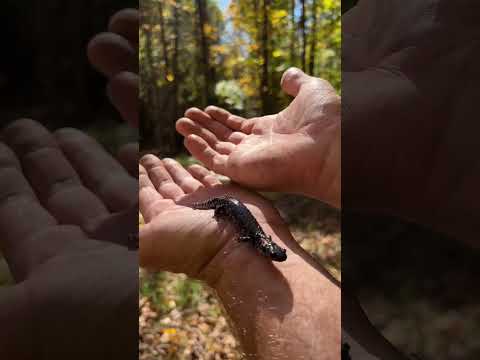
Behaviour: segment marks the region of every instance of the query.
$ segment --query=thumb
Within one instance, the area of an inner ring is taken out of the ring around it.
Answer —
[[[281,82],[281,86],[284,92],[291,96],[296,97],[300,91],[301,87],[306,83],[312,80],[312,77],[306,74],[301,70],[295,67],[291,67],[285,71],[282,77]]]

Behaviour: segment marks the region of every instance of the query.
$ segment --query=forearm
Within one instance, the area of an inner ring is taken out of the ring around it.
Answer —
[[[338,359],[340,351],[340,288],[325,271],[318,268],[309,256],[299,248],[288,252],[288,258],[285,262],[274,263],[260,256],[253,249],[238,244],[238,247],[225,262],[225,271],[218,279],[214,286],[232,321],[242,343],[245,352],[250,358],[261,359]]]

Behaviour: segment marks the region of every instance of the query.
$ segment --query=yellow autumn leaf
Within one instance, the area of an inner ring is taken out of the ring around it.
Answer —
[[[204,34],[207,36],[209,36],[215,33],[215,31],[216,31],[214,27],[209,24],[205,24],[203,28]]]
[[[278,58],[284,55],[283,51],[278,49],[276,50],[274,50],[272,54],[272,55],[274,58]]]
[[[224,45],[212,45],[211,48],[214,53],[225,54],[227,54],[229,52],[228,48]]]
[[[175,335],[177,332],[178,331],[174,328],[167,328],[163,330],[163,333],[165,333],[169,335]]]
[[[271,14],[271,21],[274,26],[279,24],[284,18],[288,16],[288,11],[283,9],[279,10],[273,10]]]

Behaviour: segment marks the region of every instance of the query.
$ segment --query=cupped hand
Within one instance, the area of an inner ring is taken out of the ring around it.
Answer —
[[[0,147],[0,249],[8,263],[16,284],[10,288],[4,288],[0,297],[2,325],[0,332],[0,354],[2,358],[29,359],[44,357],[51,359],[78,358],[131,358],[137,352],[138,290],[138,269],[137,252],[128,250],[130,234],[137,234],[138,186],[137,179],[129,175],[126,169],[130,164],[123,166],[113,158],[95,141],[78,130],[62,129],[52,134],[39,124],[30,120],[18,120],[3,131]]]
[[[110,20],[108,28],[109,32],[103,33],[95,36],[90,42],[88,46],[88,56],[92,65],[109,79],[107,91],[112,102],[125,120],[134,126],[138,126],[139,112],[138,106],[139,88],[138,65],[138,39],[139,17],[138,10],[132,9],[124,9],[115,14]]]
[[[213,219],[213,210],[196,210],[191,207],[194,202],[203,201],[216,196],[229,195],[242,201],[251,211],[265,232],[272,235],[273,240],[283,247],[287,247],[287,255],[292,255],[292,249],[301,251],[290,235],[288,229],[276,210],[268,201],[260,196],[235,186],[222,184],[212,172],[199,165],[193,165],[187,169],[173,159],[160,159],[153,155],[145,155],[140,162],[140,182],[139,205],[146,224],[140,228],[140,265],[153,270],[163,270],[184,273],[192,277],[204,280],[213,285],[228,267],[229,262],[237,262],[243,259],[270,262],[270,260],[263,258],[247,243],[237,242],[238,231],[226,222]]]
[[[237,183],[256,189],[297,193],[317,198],[337,207],[340,207],[340,189],[341,175],[340,156],[341,110],[340,99],[330,84],[322,79],[312,77],[295,68],[291,68],[284,73],[282,80],[282,87],[285,92],[295,98],[289,106],[278,114],[249,119],[245,119],[231,114],[223,109],[211,106],[203,111],[195,108],[187,110],[184,117],[177,121],[177,129],[185,138],[185,145],[192,155],[216,172],[229,177]]]

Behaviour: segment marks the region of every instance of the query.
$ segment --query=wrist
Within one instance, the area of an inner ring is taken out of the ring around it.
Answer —
[[[275,357],[279,359],[304,358],[333,358],[340,345],[340,290],[337,283],[306,253],[298,246],[289,233],[277,228],[276,234],[286,243],[288,257],[285,262],[273,262],[261,256],[248,244],[231,242],[225,249],[219,262],[222,271],[216,273],[214,280],[208,282],[215,290],[234,325],[245,352],[257,359],[269,359]],[[317,324],[323,324],[321,329]],[[324,355],[318,357],[319,352]]]

